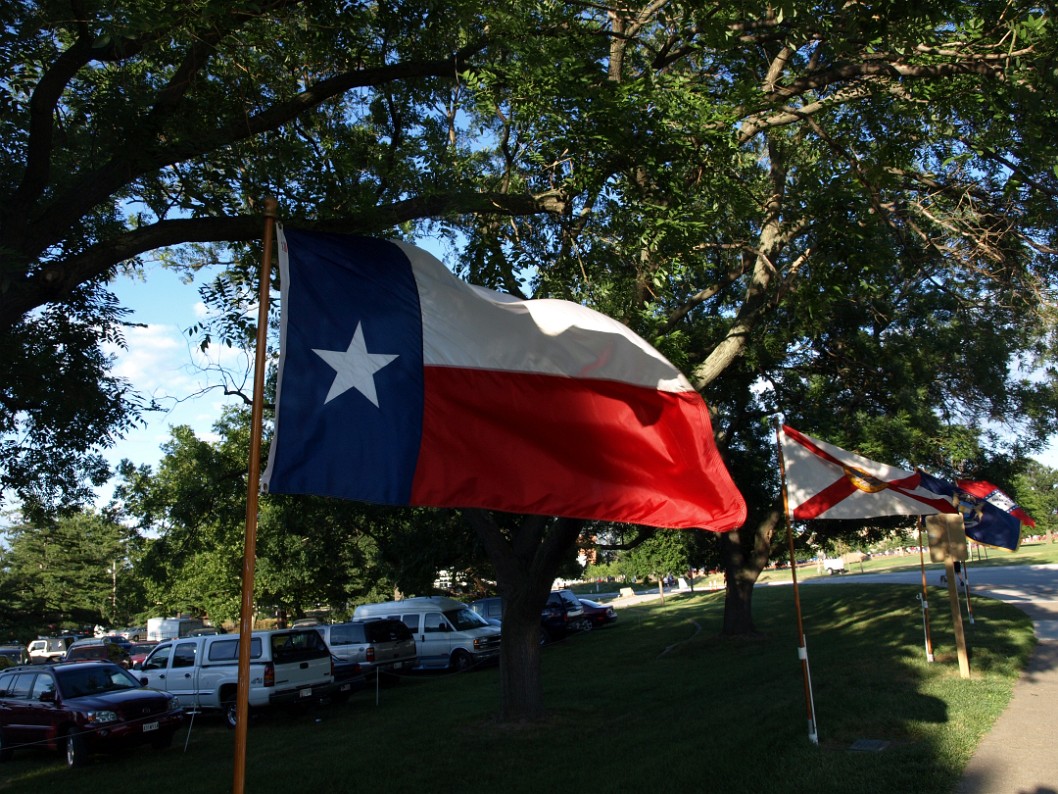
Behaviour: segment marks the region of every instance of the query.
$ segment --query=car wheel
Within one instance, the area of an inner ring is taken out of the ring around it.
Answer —
[[[5,762],[11,759],[12,753],[12,748],[7,742],[1,731],[0,733],[0,762]]]
[[[65,745],[67,766],[72,767],[80,767],[89,764],[89,756],[84,738],[80,733],[73,732],[66,735]]]
[[[222,706],[225,722],[228,727],[234,729],[237,724],[237,703],[235,699],[223,702]]]
[[[473,665],[473,661],[469,653],[463,650],[458,650],[453,653],[450,663],[450,666],[453,671],[459,672],[463,672],[470,669]]]
[[[595,624],[589,619],[585,619],[581,621],[581,630],[585,632],[589,632],[593,630]]]

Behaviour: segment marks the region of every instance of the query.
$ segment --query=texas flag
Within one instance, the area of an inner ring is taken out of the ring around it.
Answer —
[[[784,424],[779,435],[784,462],[788,507],[793,520],[822,519],[855,519],[899,515],[925,515],[956,512],[950,500],[921,486],[919,474],[874,461],[804,434]]]
[[[309,493],[384,504],[479,508],[680,528],[734,529],[743,523],[747,510],[715,447],[708,411],[702,398],[670,362],[621,323],[577,304],[558,300],[523,300],[465,283],[427,252],[409,245],[375,239],[280,229],[281,341],[275,429],[262,486],[271,493]]]

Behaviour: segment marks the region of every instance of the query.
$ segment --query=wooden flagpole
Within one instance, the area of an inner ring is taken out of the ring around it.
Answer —
[[[922,607],[926,657],[928,662],[932,663],[935,659],[932,644],[929,611],[926,571],[924,563],[923,533],[924,523],[924,517],[918,516],[918,535],[920,555],[920,565],[922,581],[922,591],[919,597]]]
[[[797,574],[793,531],[789,508],[784,458],[782,448],[781,436],[782,428],[780,419],[776,416],[775,423],[779,465],[781,476],[783,508],[789,544],[789,553],[798,632],[798,657],[801,661],[802,667],[809,738],[812,743],[818,745],[818,730],[815,715],[809,661],[804,632]]]
[[[259,290],[259,305],[256,347],[247,492],[241,602],[233,784],[233,794],[243,794],[245,786],[250,658],[253,623],[253,600],[258,512],[258,495],[260,484],[260,462],[269,304],[270,273],[274,232],[278,202],[269,196],[264,203],[265,224]]]

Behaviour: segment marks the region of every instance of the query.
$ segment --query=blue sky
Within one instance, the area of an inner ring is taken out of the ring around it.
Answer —
[[[217,367],[221,367],[249,393],[252,387],[252,355],[220,345],[212,345],[207,356],[197,348],[197,341],[186,334],[188,328],[205,317],[205,310],[195,284],[184,284],[176,274],[159,266],[148,268],[145,282],[123,277],[111,286],[121,303],[133,312],[126,320],[146,326],[126,328],[127,351],[113,346],[107,350],[116,357],[115,374],[125,378],[146,398],[153,398],[166,410],[143,415],[147,426],[128,433],[126,439],[105,453],[113,468],[125,457],[137,464],[156,465],[161,458],[160,445],[170,438],[170,427],[186,424],[194,428],[201,438],[213,439],[212,425],[219,417],[224,406],[237,404],[236,398],[225,396],[220,386],[224,381]],[[111,497],[115,480],[98,490],[100,505]]]

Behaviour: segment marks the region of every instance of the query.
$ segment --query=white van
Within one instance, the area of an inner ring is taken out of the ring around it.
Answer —
[[[361,621],[382,618],[399,618],[409,627],[416,641],[419,669],[443,669],[464,670],[487,660],[495,659],[499,653],[501,634],[500,628],[491,625],[461,602],[445,597],[416,597],[398,601],[361,605],[354,610],[354,620]]]

